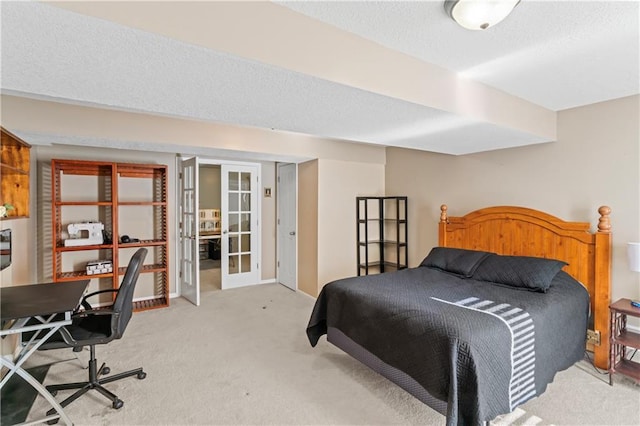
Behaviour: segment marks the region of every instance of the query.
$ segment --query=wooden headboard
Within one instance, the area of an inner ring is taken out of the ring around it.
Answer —
[[[610,208],[604,205],[598,209],[600,215],[597,232],[591,234],[589,222],[567,222],[549,214],[528,208],[508,206],[489,207],[474,211],[462,217],[448,217],[446,205],[442,205],[439,226],[439,246],[488,251],[499,254],[543,257],[561,260],[569,264],[563,269],[583,284],[588,290],[591,296],[591,307],[593,315],[594,329],[600,333],[600,344],[590,346],[595,355],[595,365],[600,368],[608,369],[609,345],[609,315],[611,272],[611,241]]]

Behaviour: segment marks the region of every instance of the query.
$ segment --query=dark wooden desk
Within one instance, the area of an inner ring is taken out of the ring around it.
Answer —
[[[72,311],[79,306],[81,299],[90,280],[81,280],[59,283],[37,284],[0,288],[0,315],[3,322],[9,320],[42,315],[40,316],[62,313],[68,311]]]
[[[57,413],[39,420],[43,422],[48,420],[61,419],[68,425],[72,423],[54,397],[47,391],[45,387],[26,371],[22,366],[29,357],[50,337],[63,326],[71,324],[71,314],[79,305],[90,280],[80,280],[67,282],[30,285],[0,288],[0,314],[2,322],[1,336],[32,331],[37,331],[28,342],[24,342],[20,352],[13,362],[1,356],[0,363],[9,370],[0,383],[0,390],[14,373],[19,375],[40,393],[50,403]],[[37,319],[39,323],[31,325],[26,325],[31,318]]]

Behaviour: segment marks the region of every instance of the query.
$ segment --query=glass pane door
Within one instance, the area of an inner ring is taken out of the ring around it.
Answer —
[[[181,264],[180,287],[182,296],[196,305],[200,304],[198,238],[198,179],[198,162],[196,156],[187,160],[182,160],[181,195],[181,227],[180,232],[181,250],[180,254],[181,258]]]
[[[222,200],[223,221],[222,228],[222,289],[258,284],[258,268],[257,249],[256,245],[258,232],[257,207],[257,166],[240,166],[222,165],[222,174],[223,195]]]

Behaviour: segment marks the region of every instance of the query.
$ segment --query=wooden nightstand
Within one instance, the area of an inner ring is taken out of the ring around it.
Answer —
[[[640,382],[640,363],[632,361],[626,357],[626,347],[640,349],[640,334],[628,331],[627,328],[627,316],[637,317],[640,318],[640,308],[635,307],[630,304],[631,300],[623,298],[610,305],[610,353],[609,384],[613,386],[613,374],[617,373],[625,375],[633,379],[637,382]]]

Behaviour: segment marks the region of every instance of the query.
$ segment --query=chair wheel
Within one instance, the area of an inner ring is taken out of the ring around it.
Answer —
[[[108,367],[104,367],[101,371],[102,374],[105,375],[110,373],[110,368]]]
[[[112,407],[115,409],[119,409],[123,407],[124,402],[122,400],[118,399],[117,399],[113,402]]]
[[[147,375],[145,372],[141,372],[137,374],[137,378],[141,380],[145,379]]]

